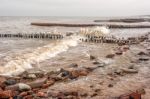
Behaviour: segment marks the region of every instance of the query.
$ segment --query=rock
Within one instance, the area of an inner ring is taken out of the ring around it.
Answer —
[[[123,75],[123,71],[119,69],[118,69],[113,72],[118,75]]]
[[[101,63],[97,61],[94,61],[93,64],[96,65]]]
[[[12,79],[8,79],[10,80],[6,80],[5,83],[7,85],[13,85],[17,83],[16,80]]]
[[[29,95],[28,94],[27,92],[23,92],[18,95],[22,97]]]
[[[95,93],[91,94],[91,97],[94,97],[98,95],[98,94],[94,92]]]
[[[142,95],[136,92],[133,92],[129,94],[125,94],[118,97],[117,99],[142,99],[141,96]]]
[[[137,54],[139,55],[147,55],[147,53],[142,51]]]
[[[30,74],[26,77],[29,79],[35,79],[36,77],[36,75],[34,74]]]
[[[19,90],[22,91],[27,91],[31,90],[31,87],[28,85],[23,83],[19,83],[18,86],[19,86]]]
[[[37,98],[33,98],[33,95],[28,95],[22,98],[25,99],[39,99]]]
[[[148,61],[149,59],[149,57],[140,57],[139,60],[142,61]]]
[[[79,94],[81,95],[79,96],[83,97],[87,97],[88,95],[88,94],[83,92]]]
[[[125,50],[125,51],[130,49],[130,47],[129,46],[125,46],[124,45],[123,50]]]
[[[93,91],[98,92],[102,91],[100,90],[102,89],[96,89]]]
[[[42,79],[38,79],[35,81],[28,83],[29,86],[31,86],[31,88],[37,88],[42,87],[42,85],[46,82],[47,78],[40,78]]]
[[[125,73],[138,73],[138,70],[132,69],[127,69],[124,68],[121,70]]]
[[[23,97],[18,95],[19,96],[14,96],[13,99],[23,99]],[[31,98],[30,97],[30,99],[31,99]]]
[[[114,53],[117,55],[122,55],[123,53],[123,52],[119,50]]]
[[[146,50],[150,51],[150,47],[149,46]]]
[[[48,97],[52,97],[52,99],[54,98],[55,99],[55,98],[60,99],[62,99],[62,96],[64,99],[64,94],[62,92],[56,91],[49,91],[48,93]]]
[[[46,95],[46,94],[42,92],[38,92],[36,95],[36,96],[41,97],[45,97]]]
[[[68,66],[70,67],[78,67],[78,64],[74,63],[73,63]]]
[[[74,79],[80,76],[87,76],[89,72],[87,69],[78,69],[71,71],[71,75],[69,77],[70,79]]]
[[[89,72],[89,71],[85,69],[81,69],[80,71],[79,69],[79,75],[82,76],[87,76]]]
[[[70,72],[66,70],[61,73],[61,77],[65,77],[70,75]]]
[[[131,65],[127,68],[130,69],[135,69],[134,65]]]
[[[101,63],[100,63],[96,66],[99,67],[103,67],[107,64],[103,62]]]
[[[142,94],[146,94],[146,91],[142,88],[137,90],[138,93],[144,95]]]
[[[56,82],[53,80],[49,80],[49,82],[48,80],[46,84],[43,84],[42,88],[46,88],[54,84]]]
[[[2,83],[3,84],[6,80],[6,78],[4,77],[0,77],[0,87]]]
[[[19,90],[19,85],[17,84],[13,85],[11,85],[6,87],[5,89],[8,90],[13,90],[14,91]]]
[[[113,84],[109,84],[108,87],[113,87]]]
[[[114,58],[115,54],[109,54],[105,57],[108,58]]]
[[[90,60],[92,60],[96,59],[96,57],[92,55],[90,55]]]
[[[79,77],[79,71],[77,70],[73,70],[72,72],[71,70],[71,75],[69,77],[70,79],[74,79],[78,77]]]
[[[13,92],[10,90],[6,90],[8,91],[1,91],[0,94],[0,99],[8,99],[13,96]]]

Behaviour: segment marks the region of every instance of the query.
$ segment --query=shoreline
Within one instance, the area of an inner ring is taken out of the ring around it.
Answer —
[[[149,96],[148,92],[150,91],[147,86],[149,79],[145,81],[145,77],[148,77],[148,71],[146,72],[141,68],[149,68],[147,62],[149,62],[149,57],[147,58],[149,52],[148,45],[145,52],[137,51],[134,49],[138,47],[143,50],[145,49],[144,44],[149,44],[149,41],[145,40],[139,44],[131,45],[132,46],[124,45],[112,45],[114,46],[106,45],[108,46],[103,45],[103,50],[100,45],[97,50],[92,47],[94,45],[89,45],[94,49],[92,49],[89,57],[82,57],[83,61],[78,57],[71,57],[72,62],[69,62],[65,64],[60,64],[52,65],[48,65],[49,69],[45,72],[46,71],[39,71],[34,69],[30,71],[28,70],[20,75],[13,78],[7,78],[0,77],[1,95],[5,95],[7,97],[23,97],[26,99],[39,98],[43,98],[47,99],[48,97],[55,98],[64,98],[71,97],[74,99],[78,98],[81,99],[89,98],[98,99],[111,99],[115,97],[118,99],[123,95],[128,94],[125,96],[131,96],[135,93],[143,97],[148,97]],[[115,60],[116,62],[112,64],[109,64],[105,61],[99,61],[99,57],[110,60]],[[52,61],[58,61],[57,59],[55,60],[51,59],[46,61],[48,63]],[[140,78],[144,72],[145,76]],[[18,86],[23,86],[25,87],[21,87],[18,90]],[[52,70],[50,67],[56,68]],[[62,56],[65,56],[65,54],[62,53]],[[11,93],[16,92],[15,95]],[[103,53],[104,50],[107,53]],[[141,81],[138,81],[139,77]],[[8,95],[9,92],[12,95]],[[132,90],[133,92],[128,91]],[[25,84],[23,85],[19,83]],[[148,98],[141,98],[146,99]]]

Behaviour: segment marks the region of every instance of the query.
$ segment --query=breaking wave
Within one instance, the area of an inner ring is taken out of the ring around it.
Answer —
[[[7,62],[4,66],[0,66],[0,75],[13,76],[18,75],[28,69],[34,68],[32,66],[32,64],[36,64],[52,57],[54,57],[58,54],[62,52],[66,51],[71,47],[77,46],[81,38],[85,38],[82,36],[80,36],[76,34],[73,35],[68,37],[67,37],[64,39],[60,41],[53,43],[40,47],[39,47],[35,49],[30,52],[24,54],[18,55]],[[95,30],[94,31],[98,32],[99,30],[101,34],[103,32],[105,35],[107,31],[108,32],[104,27],[100,28],[93,29]],[[103,31],[100,31],[101,29]]]
[[[58,42],[52,43],[54,44],[49,44],[42,47],[38,47],[37,49],[32,50],[32,52],[24,54],[20,56],[18,56],[11,60],[4,66],[0,66],[0,73],[1,75],[5,75],[10,76],[17,75],[23,72],[27,69],[33,68],[31,64],[35,64],[50,58],[55,56],[60,53],[68,50],[70,47],[77,46],[80,38],[79,36],[72,36],[70,37],[65,39]]]

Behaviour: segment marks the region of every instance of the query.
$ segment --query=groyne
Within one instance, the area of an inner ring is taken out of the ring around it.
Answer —
[[[62,27],[89,27],[102,26],[106,26],[110,28],[150,28],[150,25],[123,25],[109,24],[77,24],[63,23],[41,23],[35,22],[37,23],[31,23],[31,25],[38,26],[46,26],[53,27],[57,26]]]
[[[0,38],[30,38],[35,39],[33,38],[38,39],[62,39],[63,37],[63,35],[59,34],[53,34],[41,33],[37,33],[39,34],[35,33],[29,33],[31,34],[26,33],[28,34],[24,33],[18,33],[14,34],[2,33],[4,34],[0,34]]]

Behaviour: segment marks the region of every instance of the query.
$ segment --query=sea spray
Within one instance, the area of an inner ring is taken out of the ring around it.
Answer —
[[[35,64],[43,61],[52,57],[54,57],[58,54],[62,52],[66,51],[71,47],[77,46],[80,40],[78,40],[82,37],[75,35],[68,37],[65,39],[52,44],[49,44],[42,47],[38,47],[38,48],[33,50],[29,53],[28,53],[18,56],[10,61],[9,60],[5,66],[0,66],[0,73],[1,75],[5,75],[9,76],[18,75],[28,69],[32,68],[32,65],[30,64]]]

